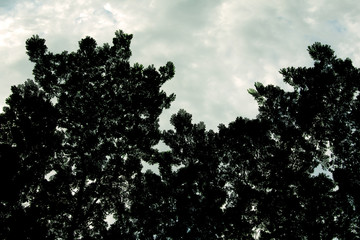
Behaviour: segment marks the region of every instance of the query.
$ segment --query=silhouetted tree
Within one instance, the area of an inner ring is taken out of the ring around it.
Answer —
[[[117,30],[112,46],[105,44],[101,47],[97,45],[94,39],[87,37],[79,42],[79,50],[75,52],[55,54],[48,51],[44,39],[34,36],[26,41],[26,47],[30,60],[35,64],[33,72],[35,82],[29,79],[25,84],[12,87],[12,94],[7,100],[7,105],[0,117],[1,129],[1,160],[4,166],[3,184],[12,184],[13,188],[1,201],[2,239],[102,239],[111,234],[124,238],[136,237],[132,229],[133,223],[129,217],[132,200],[129,195],[130,191],[142,169],[141,160],[152,154],[152,147],[158,143],[161,134],[158,128],[159,116],[164,108],[168,108],[175,95],[168,96],[160,88],[168,80],[174,76],[174,67],[171,61],[157,71],[152,65],[146,68],[139,64],[129,65],[131,36]],[[106,217],[111,214],[115,217],[115,225],[120,228],[108,234]]]
[[[161,90],[161,86],[174,76],[174,66],[170,62],[157,70],[152,66],[145,68],[139,64],[129,65],[131,36],[117,30],[112,45],[97,46],[94,39],[87,37],[79,42],[79,51],[55,54],[48,51],[44,39],[34,36],[26,41],[27,53],[34,65],[34,79],[14,87],[0,118],[0,160],[2,165],[0,177],[1,194],[0,201],[0,238],[5,239],[335,239],[356,239],[360,237],[359,191],[360,187],[360,163],[358,158],[360,149],[360,108],[359,69],[355,68],[349,59],[343,60],[336,57],[329,46],[316,43],[307,48],[315,63],[313,67],[287,68],[280,71],[293,90],[286,91],[276,86],[257,83],[249,92],[259,104],[259,115],[253,120],[240,117],[227,125],[220,124],[217,132],[207,130],[204,123],[192,123],[192,115],[182,109],[170,119],[173,129],[160,132],[158,121],[162,110],[169,107],[174,98]],[[142,171],[142,161],[159,165],[159,175],[150,170]],[[154,147],[159,141],[163,141],[170,149],[163,152]],[[109,226],[105,219],[112,215],[115,221]],[[316,173],[320,165],[325,173]]]
[[[202,239],[217,238],[221,237],[224,228],[222,206],[225,202],[226,198],[226,192],[223,188],[224,184],[218,176],[219,172],[220,158],[218,157],[216,145],[216,134],[212,131],[206,131],[204,123],[192,124],[192,116],[184,110],[180,110],[177,114],[172,116],[171,120],[174,130],[168,130],[163,133],[164,142],[171,148],[172,157],[166,163],[172,163],[172,166],[177,168],[170,180],[173,201],[175,202],[175,224],[172,228],[170,237],[174,239]],[[160,169],[165,168],[164,163],[160,162]]]
[[[353,239],[359,237],[358,191],[359,187],[357,135],[358,131],[359,71],[351,65],[350,60],[342,60],[335,57],[329,46],[316,43],[308,48],[315,62],[314,67],[306,68],[290,68],[281,70],[285,81],[294,87],[294,91],[285,91],[273,85],[265,86],[260,83],[255,84],[256,89],[248,90],[259,103],[259,115],[253,120],[238,118],[227,126],[220,124],[218,133],[206,131],[204,124],[191,124],[191,115],[182,110],[170,119],[175,129],[163,132],[163,140],[172,150],[159,157],[160,177],[158,183],[162,181],[167,193],[167,201],[173,203],[171,210],[174,227],[167,225],[168,229],[175,229],[173,236],[171,230],[165,236],[174,239],[207,239],[211,238],[236,239],[334,239]],[[319,166],[324,169],[326,173],[317,173]],[[207,189],[212,189],[211,195]]]
[[[270,123],[273,140],[281,146],[279,150],[288,152],[284,159],[292,166],[289,176],[284,178],[283,182],[295,192],[294,197],[300,200],[301,211],[298,210],[291,214],[292,221],[295,216],[300,218],[299,213],[303,212],[303,222],[297,225],[298,238],[332,239],[334,237],[341,239],[355,239],[360,237],[359,206],[360,175],[359,146],[359,94],[360,74],[359,70],[353,66],[350,59],[343,60],[336,57],[330,46],[316,43],[308,48],[309,53],[314,61],[314,67],[287,68],[280,71],[284,77],[284,81],[293,87],[293,91],[285,91],[272,85],[264,86],[259,83],[255,84],[256,89],[249,90],[259,104],[259,119]],[[315,167],[320,165],[332,177],[328,177],[322,174],[316,176],[312,173]],[[271,228],[269,236],[273,236],[275,228]],[[294,176],[298,184],[292,182]],[[295,176],[298,172],[301,176]],[[273,210],[274,204],[270,204]],[[278,223],[273,227],[279,227]],[[291,225],[286,224],[286,228]],[[272,184],[276,183],[272,180]]]

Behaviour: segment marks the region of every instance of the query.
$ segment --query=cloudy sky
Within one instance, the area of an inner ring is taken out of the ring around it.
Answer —
[[[182,108],[193,114],[194,122],[204,121],[208,129],[216,130],[219,123],[227,124],[239,116],[254,118],[257,113],[257,105],[247,91],[256,81],[283,86],[281,75],[277,72],[282,68],[290,66],[310,66],[312,62],[307,53],[306,47],[317,41],[331,45],[339,57],[352,59],[355,66],[360,67],[360,4],[354,0],[272,0],[108,0],[0,0],[0,107],[4,106],[5,99],[10,93],[11,85],[19,84],[32,77],[32,66],[25,53],[25,41],[35,33],[46,39],[49,50],[54,52],[75,51],[79,40],[87,35],[95,38],[100,45],[106,42],[111,43],[115,31],[119,29],[134,35],[131,48],[133,53],[131,61],[145,65],[154,64],[157,68],[169,61],[175,62],[176,76],[163,87],[169,93],[175,92],[177,98],[170,109],[164,112],[161,119],[161,127],[168,130],[170,116]]]

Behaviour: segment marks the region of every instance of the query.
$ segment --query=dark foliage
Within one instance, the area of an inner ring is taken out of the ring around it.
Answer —
[[[131,36],[117,30],[112,45],[97,46],[94,39],[87,37],[79,42],[79,48],[77,52],[55,54],[48,52],[44,40],[35,36],[26,41],[27,53],[34,64],[34,81],[28,80],[25,84],[12,88],[12,94],[7,100],[8,105],[0,116],[1,126],[1,160],[4,167],[3,184],[13,185],[1,201],[2,238],[15,239],[102,239],[113,234],[120,236],[135,236],[133,231],[134,223],[130,217],[130,210],[133,200],[130,194],[134,185],[141,174],[141,159],[146,159],[154,153],[152,147],[158,143],[161,134],[158,128],[159,116],[164,108],[169,107],[174,95],[168,96],[159,88],[174,75],[174,65],[169,62],[158,71],[152,66],[145,68],[141,64],[129,65]],[[117,229],[107,229],[106,217],[112,213],[117,221],[115,225],[122,225]],[[53,173],[50,179],[46,179],[49,173]]]
[[[204,123],[193,124],[191,115],[182,109],[170,119],[174,129],[160,132],[158,121],[163,109],[168,108],[175,97],[161,90],[162,85],[174,76],[174,66],[170,62],[156,70],[154,66],[144,67],[137,63],[131,66],[129,62],[131,36],[117,30],[112,45],[97,46],[95,39],[87,37],[79,42],[79,51],[55,54],[48,51],[44,39],[34,36],[26,41],[27,53],[34,64],[34,79],[14,87],[0,118],[0,158],[1,164],[0,239],[335,239],[360,239],[360,217],[359,213],[360,195],[359,127],[360,121],[359,69],[355,68],[349,59],[342,60],[336,57],[329,46],[316,43],[307,49],[315,64],[309,68],[287,68],[281,70],[285,82],[293,87],[293,91],[285,91],[277,86],[257,84],[249,92],[259,104],[259,115],[253,120],[240,117],[226,126],[221,123],[217,132],[206,130]],[[159,165],[159,174],[143,170],[142,161]],[[169,151],[161,152],[154,147],[161,140],[169,147]],[[110,216],[114,217],[111,224],[105,220]],[[320,166],[325,173],[316,173]]]

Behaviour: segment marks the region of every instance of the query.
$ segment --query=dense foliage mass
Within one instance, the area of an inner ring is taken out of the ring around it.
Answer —
[[[0,239],[263,239],[360,239],[360,162],[358,158],[360,149],[360,72],[350,61],[337,58],[329,46],[316,43],[307,49],[314,61],[314,67],[288,68],[281,70],[285,82],[292,86],[293,91],[286,91],[276,86],[257,83],[249,92],[259,104],[259,115],[253,120],[240,117],[226,126],[221,123],[217,132],[206,130],[204,123],[193,124],[191,115],[182,109],[170,119],[173,129],[161,132],[158,125],[160,113],[175,99],[174,94],[167,95],[160,87],[175,75],[174,65],[170,62],[158,69],[129,64],[131,35],[117,31],[111,45],[98,46],[95,40],[89,37],[79,41],[79,51],[55,54],[48,51],[44,39],[34,36],[26,41],[27,54],[34,65],[34,79],[14,87],[0,118],[0,158],[1,164]],[[142,162],[159,165],[159,174],[143,170]],[[155,147],[161,139],[169,147],[169,151],[160,151]],[[321,165],[325,173],[316,172]]]

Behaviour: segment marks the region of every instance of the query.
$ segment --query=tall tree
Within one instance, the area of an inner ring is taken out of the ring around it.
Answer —
[[[281,70],[285,81],[294,87],[294,91],[286,91],[273,85],[265,86],[260,83],[255,83],[255,89],[248,90],[259,103],[259,115],[253,120],[238,118],[227,126],[220,124],[218,133],[206,131],[203,124],[192,124],[190,114],[182,110],[170,119],[175,129],[163,132],[163,140],[172,150],[157,157],[160,168],[160,178],[157,178],[157,185],[164,190],[156,193],[156,197],[165,196],[160,202],[168,202],[169,223],[175,223],[174,227],[165,224],[164,236],[176,239],[207,239],[212,238],[235,239],[334,239],[356,239],[359,235],[358,226],[358,180],[357,137],[358,125],[357,121],[359,92],[358,87],[359,71],[347,60],[336,58],[329,46],[316,43],[308,48],[315,62],[314,67],[306,68],[290,68]],[[320,166],[326,173],[317,173]],[[171,229],[175,229],[175,234],[171,235]],[[212,195],[205,189],[212,189]]]
[[[152,148],[160,140],[159,116],[164,108],[168,108],[175,95],[168,95],[160,89],[163,84],[174,76],[174,65],[170,62],[156,70],[153,65],[146,68],[139,64],[130,65],[129,60],[131,55],[130,46],[132,36],[117,30],[112,45],[104,44],[101,48],[92,37],[86,37],[79,42],[79,50],[75,52],[55,54],[47,50],[44,39],[34,36],[26,41],[26,49],[30,59],[35,65],[33,72],[35,81],[29,80],[24,84],[12,88],[12,94],[7,101],[8,106],[0,116],[1,128],[1,159],[10,170],[4,182],[14,182],[15,187],[11,196],[1,199],[3,230],[1,234],[4,238],[29,239],[102,239],[108,235],[106,217],[112,213],[115,218],[115,225],[122,227],[121,236],[133,235],[129,218],[131,204],[130,189],[142,169],[141,160],[152,154]]]
[[[163,141],[170,147],[170,151],[154,153],[149,162],[159,164],[160,176],[148,171],[139,182],[134,190],[137,197],[132,207],[133,216],[137,223],[137,227],[140,232],[139,239],[206,239],[221,238],[224,229],[222,205],[224,205],[226,198],[226,193],[218,175],[219,159],[216,153],[215,141],[216,135],[213,131],[206,131],[204,123],[192,124],[192,115],[181,109],[179,112],[171,117],[171,123],[175,129],[164,131],[162,135]]]
[[[255,84],[256,88],[249,91],[259,103],[259,114],[258,118],[270,122],[274,136],[279,144],[284,139],[292,139],[296,144],[289,149],[293,153],[298,152],[299,166],[308,168],[307,172],[313,172],[316,166],[322,166],[333,178],[327,178],[323,175],[311,176],[312,186],[308,185],[309,181],[301,182],[302,186],[308,186],[313,193],[313,197],[307,194],[305,189],[304,196],[305,210],[314,216],[317,211],[325,211],[324,205],[332,207],[327,210],[327,216],[318,213],[314,226],[321,224],[325,227],[322,234],[314,237],[336,236],[341,239],[355,239],[360,237],[359,220],[359,192],[360,186],[359,157],[359,94],[360,74],[359,69],[354,67],[350,59],[344,59],[337,58],[330,46],[316,43],[308,48],[309,53],[314,61],[314,67],[288,68],[280,70],[284,77],[284,81],[293,87],[293,91],[286,92],[278,87],[270,85],[266,87],[259,83]],[[310,146],[313,150],[304,147],[298,147],[301,140],[301,146]],[[286,144],[281,148],[286,149]],[[313,206],[317,203],[318,207]],[[290,142],[286,140],[285,144]],[[311,203],[314,199],[315,203]]]
[[[359,70],[353,66],[350,60],[337,58],[329,46],[316,43],[307,49],[314,61],[314,67],[281,69],[285,82],[293,87],[293,91],[286,91],[276,86],[257,83],[249,92],[259,104],[259,114],[256,119],[238,118],[227,125],[220,124],[217,132],[206,130],[204,123],[193,124],[191,115],[182,109],[169,120],[175,129],[159,132],[159,116],[164,108],[168,108],[175,97],[162,91],[161,86],[174,76],[174,66],[170,62],[156,70],[153,65],[146,68],[139,64],[129,65],[131,36],[117,30],[112,45],[97,46],[95,39],[87,37],[79,42],[79,51],[55,54],[48,51],[44,39],[34,36],[26,41],[26,48],[30,59],[34,64],[34,79],[14,87],[0,118],[0,181],[2,194],[0,198],[0,237],[4,239],[311,239],[356,239],[360,237],[359,191],[360,187],[359,139],[360,107]],[[142,170],[142,161],[159,165],[159,174]],[[161,140],[169,147],[169,151],[162,152],[153,147]],[[110,227],[105,219],[113,215],[114,222]],[[326,173],[316,173],[320,166]]]
[[[159,162],[161,169],[166,169],[166,164],[172,163],[176,170],[169,182],[173,190],[172,194],[175,204],[175,225],[173,226],[171,238],[178,239],[198,239],[221,238],[224,226],[223,221],[223,212],[220,208],[224,205],[226,198],[226,192],[223,188],[224,184],[218,177],[220,160],[218,157],[216,145],[216,134],[212,131],[206,131],[204,123],[192,124],[192,115],[181,109],[177,114],[173,115],[170,120],[175,129],[163,132],[163,140],[171,149],[172,157],[168,159],[165,163]]]

